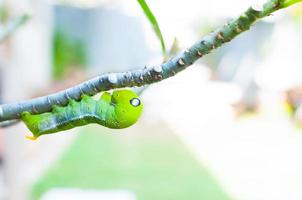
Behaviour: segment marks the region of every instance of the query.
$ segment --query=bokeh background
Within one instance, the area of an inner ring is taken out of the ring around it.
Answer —
[[[302,105],[302,8],[299,4],[288,9],[280,11],[258,23],[249,31],[204,58],[174,77],[144,88],[134,88],[140,92],[144,105],[143,115],[137,124],[124,130],[112,130],[96,125],[91,125],[42,137],[35,141],[24,139],[30,133],[22,123],[0,130],[0,199],[7,200],[84,200],[184,200],[271,200],[298,200],[302,198]],[[2,23],[22,13],[31,13],[31,19],[12,36],[0,45],[0,59],[1,103],[10,102],[45,95],[69,87],[102,73],[124,71],[163,62],[160,44],[147,19],[136,0],[1,0],[0,4],[5,13]],[[264,2],[253,0],[198,0],[174,1],[147,0],[159,23],[168,49],[177,38],[179,51],[189,46],[207,33],[237,16],[249,6]]]

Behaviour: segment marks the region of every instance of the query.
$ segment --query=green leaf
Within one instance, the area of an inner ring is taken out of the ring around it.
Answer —
[[[144,12],[148,19],[151,24],[154,31],[161,44],[162,52],[164,59],[166,58],[166,48],[164,40],[160,29],[157,21],[155,17],[147,4],[145,0],[137,0]]]
[[[292,5],[297,3],[302,2],[302,0],[284,0],[281,7],[284,8]]]

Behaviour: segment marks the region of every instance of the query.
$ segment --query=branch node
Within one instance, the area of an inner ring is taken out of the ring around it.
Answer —
[[[242,29],[238,27],[240,26],[238,25],[237,25],[235,30],[236,30],[237,33],[241,33],[242,31]]]
[[[182,66],[185,66],[184,60],[180,58],[178,61],[178,64]]]
[[[202,54],[201,51],[198,50],[197,53],[198,56],[201,57],[204,55]]]
[[[224,40],[224,37],[222,32],[218,32],[217,36],[216,36],[218,40]]]
[[[67,99],[69,100],[70,98],[66,89],[64,93],[66,98]]]
[[[162,67],[159,65],[155,66],[154,65],[153,70],[158,73],[162,72]]]
[[[108,76],[108,81],[112,84],[116,84],[118,81],[116,74],[110,73]]]
[[[52,104],[49,96],[50,95],[46,96],[47,102],[49,105],[50,107]]]
[[[32,106],[32,112],[33,114],[37,114],[38,112],[34,104]],[[19,115],[20,115],[20,114],[19,113]]]

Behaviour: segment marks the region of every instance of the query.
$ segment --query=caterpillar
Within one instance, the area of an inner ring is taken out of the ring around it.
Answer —
[[[36,139],[40,136],[70,129],[75,127],[82,126],[92,123],[96,123],[112,129],[119,129],[126,128],[134,124],[140,116],[142,112],[143,106],[137,94],[130,90],[117,90],[112,93],[104,92],[101,96],[99,100],[95,100],[91,97],[87,95],[83,95],[81,101],[69,100],[68,105],[63,107],[59,106],[53,106],[52,111],[41,114],[32,114],[28,112],[23,112],[21,115],[21,119],[32,133],[34,135],[26,137],[30,139]]]

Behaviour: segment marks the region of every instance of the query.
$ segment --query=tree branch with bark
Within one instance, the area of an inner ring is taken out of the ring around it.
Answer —
[[[22,112],[27,111],[31,112],[33,114],[39,114],[50,111],[54,105],[58,105],[63,106],[67,104],[70,99],[80,100],[83,94],[90,95],[94,95],[100,92],[112,89],[147,85],[161,81],[175,75],[179,72],[185,69],[191,65],[196,61],[213,50],[230,41],[240,34],[250,29],[253,24],[259,20],[270,15],[279,10],[302,1],[302,0],[270,0],[262,6],[252,6],[237,18],[230,21],[207,35],[187,49],[164,63],[135,70],[124,72],[102,74],[94,78],[75,86],[59,92],[38,98],[0,105],[0,121],[19,119]]]

